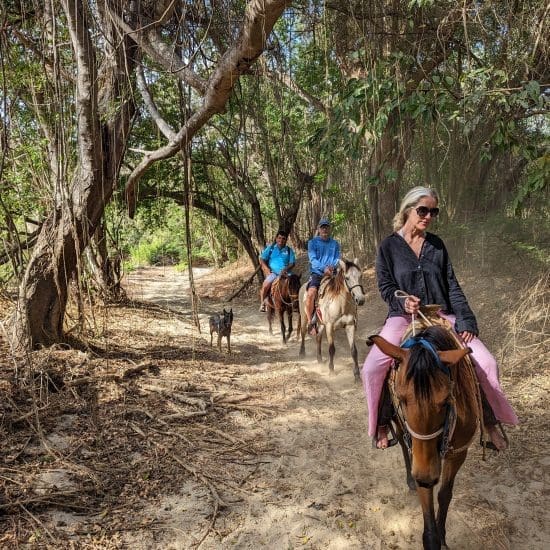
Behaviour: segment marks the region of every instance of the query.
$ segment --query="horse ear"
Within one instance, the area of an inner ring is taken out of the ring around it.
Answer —
[[[338,262],[340,267],[343,272],[345,272],[346,268],[346,263],[341,259],[339,259]]]
[[[392,344],[379,335],[374,335],[367,338],[367,345],[375,344],[383,353],[389,356],[398,361],[403,362],[407,355],[408,351]]]
[[[442,362],[449,365],[456,364],[472,351],[470,348],[463,348],[463,349],[443,351],[437,352]]]
[[[359,261],[357,257],[355,257],[353,261],[354,264],[358,266],[359,266]]]

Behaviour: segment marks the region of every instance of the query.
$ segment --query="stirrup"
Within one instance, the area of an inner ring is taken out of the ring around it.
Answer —
[[[484,440],[484,434],[480,432],[480,445],[485,448],[493,450],[497,452],[501,452],[496,446],[490,439],[487,441]],[[506,444],[506,446],[504,450],[508,449],[509,445],[509,440],[507,435],[500,421],[493,425],[498,428]]]

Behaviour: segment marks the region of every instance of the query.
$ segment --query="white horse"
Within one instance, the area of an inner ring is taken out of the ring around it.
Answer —
[[[353,262],[345,260],[339,260],[339,268],[335,275],[324,277],[319,288],[316,308],[316,312],[319,329],[316,337],[317,341],[317,361],[322,362],[321,348],[322,334],[326,333],[329,349],[329,371],[333,375],[335,350],[334,341],[334,331],[344,326],[354,363],[354,375],[356,383],[360,380],[357,349],[355,342],[355,337],[357,318],[357,306],[365,304],[365,296],[362,284],[362,272],[355,258]],[[299,297],[300,311],[299,330],[301,337],[300,357],[305,356],[305,336],[307,329],[307,317],[305,313],[306,283],[300,288]]]

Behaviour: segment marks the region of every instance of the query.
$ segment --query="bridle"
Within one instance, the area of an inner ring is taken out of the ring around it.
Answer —
[[[344,280],[347,290],[348,288],[349,293],[353,295],[352,291],[356,288],[360,288],[362,294],[365,295],[365,292],[363,287],[362,284],[358,283],[353,285],[350,285],[344,273]]]
[[[282,283],[282,278],[280,275],[278,278],[278,282],[276,286],[273,290],[278,292],[279,297],[281,301],[284,305],[293,307],[295,302],[298,300],[299,295],[290,293],[290,275],[285,275],[287,282],[288,293],[291,301],[287,302],[283,297],[280,287]]]
[[[457,421],[456,404],[454,393],[454,383],[450,370],[441,360],[434,346],[427,339],[417,336],[408,339],[400,346],[406,350],[416,345],[419,345],[428,350],[436,360],[437,367],[448,377],[450,384],[450,390],[443,423],[436,431],[428,434],[421,434],[413,430],[410,426],[407,421],[400,401],[395,390],[395,380],[397,371],[399,367],[399,363],[394,363],[390,379],[390,392],[396,414],[397,420],[400,424],[403,432],[403,439],[410,455],[412,452],[412,438],[422,441],[428,441],[439,438],[438,447],[439,453],[442,459],[449,453],[456,453],[461,451],[470,444],[455,450],[450,446],[450,442],[453,436]]]

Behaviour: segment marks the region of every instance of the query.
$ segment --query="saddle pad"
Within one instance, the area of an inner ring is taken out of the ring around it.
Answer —
[[[439,305],[435,304],[431,304],[420,307],[420,309],[426,319],[417,315],[412,323],[410,323],[402,338],[401,343],[405,342],[409,337],[413,336],[413,327],[416,334],[431,326],[441,326],[447,330],[459,348],[467,348],[457,335],[449,321],[437,315],[437,312],[441,309]],[[467,355],[464,359],[473,370],[474,367],[472,361],[471,356]]]

